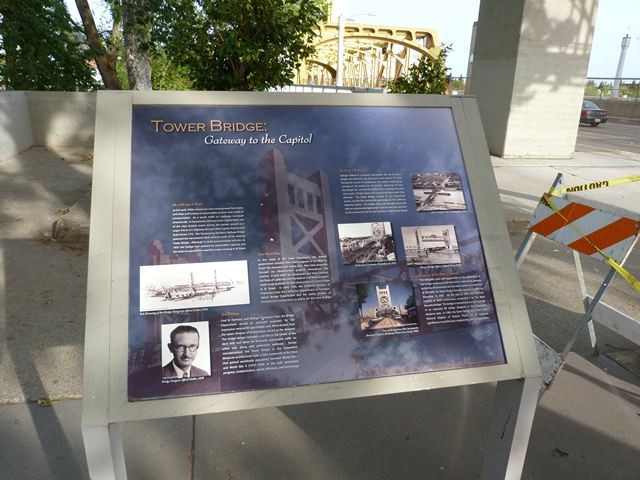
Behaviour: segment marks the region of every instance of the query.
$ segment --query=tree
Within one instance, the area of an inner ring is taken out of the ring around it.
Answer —
[[[598,86],[598,92],[599,96],[609,96],[611,93],[611,86],[610,84],[605,82],[606,81],[601,81]]]
[[[161,3],[152,34],[156,44],[163,45],[177,64],[187,68],[194,88],[208,90],[265,90],[272,87],[290,84],[295,70],[305,58],[314,52],[310,41],[316,34],[319,22],[324,19],[326,10],[324,0],[175,0]]]
[[[111,29],[100,32],[96,25],[88,0],[75,0],[80,15],[82,19],[88,41],[95,55],[105,87],[111,89],[130,89],[139,90],[160,89],[188,89],[191,85],[186,68],[176,64],[167,53],[166,49],[161,45],[154,45],[150,38],[152,23],[160,18],[156,13],[159,9],[161,3],[170,3],[177,7],[176,1],[163,2],[156,0],[103,0],[110,8],[113,21]],[[174,19],[167,18],[167,24],[158,29],[172,31]]]
[[[129,87],[133,90],[151,90],[151,67],[149,56],[150,38],[149,40],[150,19],[149,4],[144,0],[122,0],[122,12],[124,32],[124,42],[126,49],[126,62],[128,75]]]
[[[405,302],[405,309],[408,310],[412,309],[416,307],[415,297],[413,293],[411,293],[407,298]]]
[[[441,94],[446,93],[448,84],[448,79],[446,63],[446,58],[452,47],[443,45],[437,58],[433,59],[425,55],[419,62],[411,66],[406,74],[387,82],[386,87],[391,93],[410,93]]]
[[[453,90],[460,91],[464,91],[465,87],[465,80],[461,75],[460,77],[456,79],[456,78],[451,79],[450,88]]]
[[[362,307],[365,303],[367,299],[368,295],[368,284],[356,284],[356,293],[357,297],[358,309],[361,319],[364,317]]]
[[[110,3],[114,20],[111,33],[110,44],[111,48],[107,49],[104,39],[97,29],[92,12],[87,0],[75,0],[76,5],[83,24],[84,30],[88,44],[92,51],[99,71],[104,84],[107,89],[121,89],[122,85],[117,75],[116,66],[119,35],[120,35],[121,13],[119,6],[118,0],[112,0]]]
[[[163,47],[156,47],[151,58],[152,74],[151,82],[153,90],[190,90],[193,86],[189,76],[189,71],[187,67],[182,65],[176,65]]]
[[[598,88],[593,80],[588,80],[585,86],[584,96],[597,96],[598,94]]]
[[[89,64],[92,55],[84,45],[81,30],[72,21],[62,0],[0,0],[0,82],[6,89],[21,90],[91,90],[97,88],[97,83],[93,77],[93,71]]]

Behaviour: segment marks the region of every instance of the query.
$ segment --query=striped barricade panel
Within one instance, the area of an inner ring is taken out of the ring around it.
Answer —
[[[545,194],[536,208],[528,226],[530,230],[586,255],[596,257],[606,262],[608,257],[619,263],[623,260],[631,247],[640,229],[640,222],[568,200],[568,198]]]

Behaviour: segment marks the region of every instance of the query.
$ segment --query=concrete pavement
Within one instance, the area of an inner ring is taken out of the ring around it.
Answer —
[[[87,194],[91,181],[91,161],[88,150],[32,148],[22,155],[0,162],[0,439],[0,477],[10,479],[88,479],[80,431],[82,361],[87,252],[86,245],[60,242],[50,238],[50,224],[57,218],[71,218],[82,223],[88,220]],[[367,479],[478,478],[494,387],[488,384],[433,391],[250,411],[147,421],[122,426],[128,474],[130,479]],[[584,334],[537,411],[523,479],[637,479],[640,468],[640,380],[604,355],[592,356]],[[587,178],[615,178],[640,173],[640,154],[603,152],[577,152],[572,160],[514,160],[492,159],[507,221],[512,228],[514,246],[520,242],[522,223],[527,221],[541,193],[548,189],[558,171],[578,173]],[[560,349],[583,310],[569,250],[543,239],[537,240],[520,273],[534,332],[554,348]],[[623,281],[614,281],[606,301],[640,318],[638,297]],[[605,353],[638,350],[636,346],[603,328],[597,328]],[[585,263],[587,282],[593,291],[606,269],[597,261]],[[628,264],[635,275],[640,276],[638,251]]]

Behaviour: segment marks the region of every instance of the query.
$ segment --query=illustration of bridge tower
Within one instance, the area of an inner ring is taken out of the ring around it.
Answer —
[[[272,149],[261,160],[260,165],[263,248],[265,252],[280,252],[282,257],[310,256],[328,256],[332,279],[337,272],[337,262],[334,242],[335,230],[331,206],[329,183],[327,175],[318,170],[306,178],[297,175],[287,170],[282,153],[276,149]]]

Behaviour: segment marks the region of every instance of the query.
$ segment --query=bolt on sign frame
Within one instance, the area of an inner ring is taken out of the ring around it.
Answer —
[[[494,382],[498,383],[481,476],[488,479],[520,477],[538,396],[541,375],[529,321],[475,99],[425,95],[353,94],[349,95],[212,92],[98,92],[85,347],[82,429],[90,475],[95,479],[127,478],[119,422],[250,409]],[[198,353],[189,378],[165,378],[173,351],[186,355],[188,345],[177,348],[168,333],[181,324],[198,327]],[[331,355],[318,359],[318,343]]]

